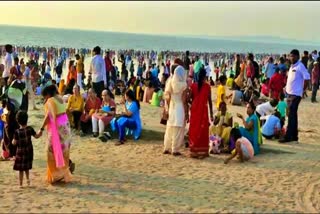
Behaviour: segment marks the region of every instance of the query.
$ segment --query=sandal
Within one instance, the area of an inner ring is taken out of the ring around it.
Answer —
[[[102,135],[99,136],[99,140],[101,140],[103,142],[107,142],[108,140],[106,136]]]
[[[115,146],[119,146],[124,144],[124,142],[122,141],[118,141],[120,142],[115,143]]]
[[[165,154],[170,154],[170,151],[166,150],[162,153]]]
[[[175,156],[180,156],[183,155],[179,152],[173,152],[172,155]]]

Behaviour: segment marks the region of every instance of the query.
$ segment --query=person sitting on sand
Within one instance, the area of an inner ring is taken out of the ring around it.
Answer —
[[[262,81],[261,88],[261,94],[266,97],[269,97],[270,90],[269,89],[269,79],[265,79]]]
[[[122,145],[126,142],[125,135],[127,134],[131,134],[133,135],[135,140],[138,140],[140,137],[142,129],[142,126],[140,114],[140,104],[135,98],[134,92],[131,90],[127,90],[125,94],[125,100],[122,102],[124,106],[124,112],[123,112],[111,121],[111,126],[113,131],[117,131],[119,135],[119,140],[120,141],[115,144],[117,146]]]
[[[260,150],[260,146],[262,143],[262,137],[260,129],[260,124],[259,120],[257,116],[254,112],[255,112],[255,105],[254,106],[253,102],[250,102],[246,105],[248,117],[245,121],[244,116],[238,113],[237,116],[241,119],[244,126],[239,128],[241,135],[245,137],[250,141],[253,146],[255,155],[259,154]]]
[[[232,88],[234,83],[234,74],[230,74],[229,78],[227,78],[226,85],[228,88]]]
[[[80,93],[80,87],[77,85],[76,84],[73,88],[73,93],[68,99],[68,101],[66,111],[70,121],[72,121],[73,127],[76,130],[77,134],[80,134],[80,127],[81,129],[80,122],[81,122],[80,119],[84,109],[84,100],[81,94]]]
[[[256,107],[256,114],[260,120],[261,115],[262,116],[264,116],[272,114],[275,112],[275,108],[278,104],[278,101],[276,99],[272,99],[272,100],[261,104]]]
[[[98,137],[99,135],[99,139],[104,142],[107,141],[107,136],[104,135],[105,127],[110,124],[111,120],[114,118],[116,110],[116,105],[114,101],[114,97],[112,93],[108,90],[104,90],[102,93],[102,98],[101,109],[97,110],[96,111],[92,116],[92,125],[93,135],[94,137]]]
[[[232,155],[225,160],[224,163],[227,164],[228,164],[230,160],[237,156],[239,157],[239,161],[242,162],[247,161],[253,158],[255,154],[254,151],[253,147],[248,139],[242,136],[240,131],[236,129],[234,136],[233,134],[236,144],[236,146],[232,153]]]
[[[91,125],[92,123],[91,118],[94,113],[99,109],[101,105],[101,101],[97,96],[93,88],[90,88],[88,91],[88,96],[85,103],[84,107],[84,111],[81,117],[81,129],[80,136],[82,136],[87,133],[91,133]]]
[[[231,130],[233,125],[233,121],[232,114],[228,112],[227,111],[227,106],[225,102],[221,102],[219,107],[219,111],[216,114],[214,118],[213,126],[210,127],[210,135],[215,135],[221,138],[222,139],[222,143],[223,149],[221,149],[225,152],[227,152],[230,150],[228,149],[229,143],[229,139]]]
[[[160,107],[160,104],[163,98],[163,90],[159,87],[155,89],[153,94],[152,99],[150,102],[151,105],[153,106]]]
[[[265,121],[265,122],[261,129],[262,135],[264,137],[267,139],[272,139],[273,137],[278,138],[280,137],[281,129],[282,129],[281,122],[280,117],[281,119],[281,114],[277,111],[272,115],[268,115],[264,117]]]

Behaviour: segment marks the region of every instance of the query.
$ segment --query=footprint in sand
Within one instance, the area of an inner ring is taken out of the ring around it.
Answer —
[[[315,178],[317,179],[314,179],[308,183],[303,191],[297,193],[297,197],[296,199],[301,210],[301,211],[311,213],[319,213],[320,211],[320,182],[319,178]]]

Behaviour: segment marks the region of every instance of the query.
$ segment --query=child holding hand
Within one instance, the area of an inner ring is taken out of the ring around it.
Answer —
[[[27,112],[23,111],[19,111],[16,116],[16,119],[20,127],[20,128],[15,131],[13,141],[12,143],[17,146],[15,160],[13,169],[16,171],[19,171],[19,183],[21,188],[23,185],[23,174],[25,173],[27,181],[28,186],[30,185],[29,174],[29,170],[33,169],[32,168],[33,158],[33,147],[31,139],[31,135],[32,137],[39,138],[42,134],[40,130],[37,134],[32,127],[28,126],[27,125],[28,120],[28,116]]]

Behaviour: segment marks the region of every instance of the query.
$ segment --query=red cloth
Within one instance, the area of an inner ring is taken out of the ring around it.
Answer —
[[[265,96],[269,97],[269,91],[270,93],[269,86],[266,84],[262,84],[261,89],[261,93]]]
[[[106,56],[104,60],[105,60],[106,71],[107,73],[111,71],[112,69],[112,63],[110,58]]]
[[[208,153],[209,147],[209,127],[208,104],[208,99],[210,92],[210,85],[205,82],[200,91],[198,91],[198,83],[193,83],[191,87],[192,95],[193,103],[192,101],[190,121],[189,135],[190,151],[194,153]]]
[[[246,68],[246,73],[247,77],[253,79],[255,75],[255,71],[253,63],[250,63]]]
[[[284,85],[285,87],[284,82],[285,82],[284,77],[283,75],[276,72],[277,73],[274,73],[269,82],[269,88],[271,91],[271,98],[279,100],[280,99],[280,95],[283,91]]]
[[[84,109],[85,113],[81,116],[81,121],[86,122],[90,119],[91,119],[92,114],[90,114],[90,111],[93,110],[99,110],[101,107],[101,102],[100,98],[96,97],[96,99],[94,100],[88,99],[85,104]]]

